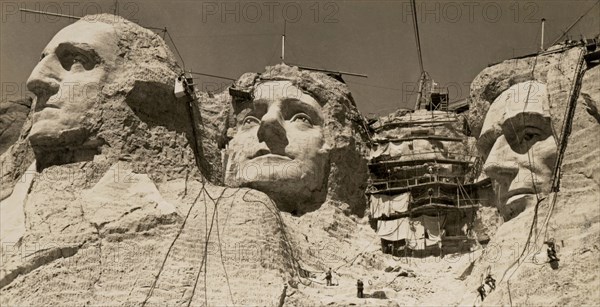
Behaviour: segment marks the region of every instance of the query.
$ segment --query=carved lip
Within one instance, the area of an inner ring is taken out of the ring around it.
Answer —
[[[46,104],[41,108],[51,108],[60,109],[57,105],[51,104]]]
[[[506,199],[506,203],[508,203],[508,200],[514,199],[526,196],[527,195],[536,195],[535,190],[531,188],[518,188],[508,191],[504,196],[505,201]],[[521,196],[519,197],[516,196]]]
[[[54,104],[51,104],[47,103],[50,97],[51,96],[44,96],[40,97],[38,96],[35,103],[35,111],[39,112],[40,111],[46,108],[49,108],[60,109],[60,107]]]
[[[289,160],[293,160],[292,158],[286,155],[282,155],[271,153],[272,152],[266,149],[260,149],[249,158],[252,159],[260,158],[269,159],[276,159]]]

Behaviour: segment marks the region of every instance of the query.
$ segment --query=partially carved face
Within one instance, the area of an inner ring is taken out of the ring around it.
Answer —
[[[320,104],[311,96],[305,93],[288,81],[270,81],[259,84],[254,91],[254,99],[236,114],[238,131],[230,142],[228,151],[229,155],[225,181],[230,185],[251,187],[269,194],[272,198],[296,201],[309,201],[313,194],[323,187],[327,157],[324,150],[323,127],[324,119]]]
[[[97,101],[102,87],[116,61],[118,48],[114,28],[109,24],[98,22],[79,21],[59,31],[48,44],[42,53],[41,59],[32,72],[27,82],[27,88],[37,96],[33,118],[33,124],[29,137],[32,146],[54,146],[77,145],[86,140],[87,133],[82,126],[86,112]]]
[[[534,81],[515,84],[495,99],[486,115],[481,135],[478,141],[478,147],[483,155],[487,158],[482,170],[493,180],[495,193],[499,202],[499,208],[506,219],[510,219],[525,209],[529,205],[537,202],[536,193],[540,198],[550,190],[552,172],[556,158],[557,147],[553,133],[549,109],[548,94],[545,85]]]

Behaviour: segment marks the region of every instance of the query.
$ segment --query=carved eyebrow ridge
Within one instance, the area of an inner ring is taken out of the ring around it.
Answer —
[[[301,100],[294,98],[287,98],[282,101],[282,111],[285,115],[289,116],[293,115],[298,111],[302,111],[306,113],[315,121],[315,124],[321,124],[323,120],[317,109],[312,105]],[[288,113],[295,113],[293,114],[286,114]]]

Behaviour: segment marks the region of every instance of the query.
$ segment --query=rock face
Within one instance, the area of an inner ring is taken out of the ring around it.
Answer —
[[[226,146],[227,140],[227,131],[229,127],[229,122],[228,118],[231,111],[231,97],[226,89],[222,92],[211,95],[198,91],[196,92],[197,100],[195,101],[197,110],[195,118],[202,127],[199,131],[202,146],[204,175],[214,183],[223,183],[224,179],[223,172],[224,174],[221,152]]]
[[[600,66],[584,67],[584,73],[573,119],[572,130],[561,167],[560,191],[549,195],[540,202],[536,213],[535,205],[527,205],[520,214],[501,225],[487,246],[482,257],[477,260],[466,287],[473,292],[463,295],[462,304],[480,303],[475,290],[481,283],[486,274],[491,273],[496,279],[497,288],[482,301],[486,305],[525,304],[540,305],[559,304],[580,305],[600,301],[600,293],[597,286],[599,278],[600,266],[597,260],[600,254],[600,250],[597,243],[600,235],[600,207],[600,190],[598,174],[600,170],[600,124],[585,108],[589,105],[599,105],[600,91],[597,81],[600,77]],[[472,83],[471,94],[471,126],[474,133],[479,133],[490,104],[501,93],[514,84],[529,80],[544,83],[547,87],[551,120],[555,138],[560,143],[563,124],[571,92],[577,79],[576,69],[582,49],[572,48],[564,51],[532,58],[508,60],[483,70]],[[560,259],[558,269],[554,271],[548,262],[545,242],[553,239]],[[537,223],[533,222],[537,213]]]
[[[213,122],[205,132],[203,123],[195,121],[199,104],[189,104],[186,99],[175,99],[172,86],[179,72],[172,54],[159,36],[117,16],[96,15],[83,18],[56,36],[50,43],[43,60],[33,72],[28,84],[37,95],[32,132],[24,128],[17,142],[2,155],[2,181],[3,197],[1,205],[2,215],[23,219],[21,225],[2,223],[2,264],[0,274],[1,305],[83,304],[135,305],[152,304],[232,304],[271,305],[278,300],[284,281],[296,286],[300,271],[285,235],[286,229],[272,201],[260,192],[243,189],[229,189],[210,185],[205,178],[213,175],[205,157],[216,160],[218,145],[203,147],[197,137],[216,135],[222,125]],[[74,79],[77,73],[98,69],[103,70],[93,86],[93,99],[84,101],[84,96],[75,96],[73,101],[62,101],[60,97],[47,97],[47,90],[60,85],[43,76],[50,71]],[[73,41],[82,42],[91,48],[71,62],[60,58],[78,51],[63,52]],[[101,35],[106,46],[96,48],[94,24],[100,29],[113,27]],[[68,104],[74,101],[85,103],[88,107],[82,110]],[[214,106],[215,112],[207,118],[219,118],[225,113]],[[64,35],[82,27],[82,36]],[[62,62],[79,65],[67,71]],[[63,112],[52,122],[52,112]],[[114,54],[105,53],[112,48],[119,51]],[[208,148],[214,152],[206,155],[203,148]],[[72,121],[80,115],[84,120]]]
[[[22,129],[25,124],[28,115],[31,109],[32,102],[31,98],[27,98],[19,100],[0,103],[0,156],[13,144],[17,141]]]
[[[0,200],[4,199],[10,195],[15,185],[27,168],[34,161],[33,152],[26,137],[31,127],[31,116],[29,116],[32,102],[29,98],[17,101],[4,103],[0,104],[0,131],[4,131],[0,134]]]
[[[367,136],[362,118],[346,85],[322,73],[301,70],[284,65],[277,65],[266,69],[262,74],[245,73],[237,82],[231,92],[234,96],[231,123],[231,140],[228,145],[225,178],[226,183],[231,186],[246,186],[258,189],[270,195],[284,211],[301,213],[313,210],[327,200],[342,202],[349,205],[348,211],[361,214],[365,207],[366,162],[361,155],[361,146],[365,147]]]
[[[84,110],[70,107],[58,97],[46,97],[45,85],[42,76],[51,68],[58,74],[63,64],[51,63],[72,40],[84,40],[91,37],[56,36],[63,42],[54,41],[30,79],[31,88],[37,93],[33,123],[36,137],[25,128],[16,143],[3,154],[1,160],[7,171],[2,173],[2,217],[15,217],[16,223],[2,223],[1,236],[0,305],[7,305],[181,305],[276,305],[280,300],[284,284],[290,286],[284,299],[287,304],[319,304],[317,274],[332,265],[344,276],[342,283],[351,285],[369,268],[382,267],[381,260],[364,251],[375,235],[366,224],[344,214],[360,202],[361,188],[341,185],[338,180],[361,165],[351,125],[358,125],[348,117],[327,121],[326,141],[333,146],[329,160],[332,164],[327,201],[314,211],[299,217],[281,211],[265,193],[244,188],[228,188],[212,185],[206,178],[219,179],[218,149],[224,145],[229,107],[229,93],[210,97],[198,92],[199,101],[190,105],[186,99],[176,99],[173,94],[174,80],[180,72],[166,44],[155,34],[115,15],[86,16],[71,26],[76,29],[83,24],[89,35],[93,22],[114,27],[113,36],[104,37],[106,45],[116,41],[116,56],[97,49],[96,55],[111,57],[111,61],[101,61],[103,70],[94,90],[98,95],[90,102],[75,98],[89,107]],[[95,70],[82,58],[77,58],[68,74]],[[55,122],[43,115],[59,108],[68,115]],[[341,115],[347,109],[332,107],[326,114]],[[346,266],[350,258],[360,265],[361,270]],[[358,187],[366,182],[355,175],[351,181]],[[84,121],[70,121],[77,115],[83,115]],[[355,200],[350,206],[343,199]]]
[[[80,38],[70,35],[57,45],[53,44],[34,72],[43,75],[49,67],[62,74],[63,62],[72,64],[69,77],[101,67],[91,101],[76,100],[90,107],[82,110],[56,97],[46,97],[55,83],[46,84],[32,73],[31,87],[37,95],[32,122],[26,119],[17,141],[1,155],[0,306],[63,305],[275,305],[282,301],[288,305],[331,305],[368,304],[372,305],[473,303],[482,275],[490,272],[497,278],[497,289],[486,298],[485,304],[583,304],[600,301],[598,282],[600,174],[600,125],[592,109],[600,104],[600,90],[595,82],[600,78],[600,65],[586,70],[562,169],[561,191],[541,201],[537,214],[539,222],[530,246],[540,249],[542,240],[553,238],[558,247],[559,269],[554,271],[544,262],[545,250],[527,249],[523,261],[504,274],[518,256],[528,236],[535,211],[530,206],[503,224],[495,219],[481,230],[493,236],[482,256],[469,267],[470,275],[464,283],[455,279],[473,256],[422,259],[426,265],[381,254],[377,237],[364,218],[346,214],[363,210],[366,165],[358,153],[364,136],[355,134],[363,123],[346,88],[329,79],[284,66],[272,68],[275,75],[283,75],[297,87],[311,93],[316,102],[346,99],[342,104],[324,103],[322,137],[329,167],[324,186],[324,203],[301,215],[283,212],[267,193],[240,187],[219,187],[208,182],[220,178],[219,149],[226,145],[225,131],[240,124],[227,92],[208,97],[200,92],[195,103],[173,97],[173,81],[181,72],[166,45],[158,35],[114,15],[88,16],[72,25],[100,23],[114,28],[105,44],[115,43],[116,53],[90,52],[56,63],[49,63],[64,53],[72,56],[76,49],[60,50]],[[574,49],[533,59],[510,60],[484,70],[473,83],[470,128],[479,136],[490,103],[509,87],[532,79],[547,85],[552,125],[561,128],[580,49]],[[55,123],[43,115],[63,107],[68,116]],[[364,280],[367,299],[356,299],[356,279]],[[332,268],[335,286],[322,286],[326,269]],[[253,84],[257,74],[245,74],[235,87]],[[75,114],[83,115],[84,121],[71,121]],[[85,60],[94,60],[107,66],[90,65]],[[304,82],[306,76],[323,82]],[[483,211],[481,220],[495,214]],[[305,116],[297,116],[298,123],[305,123]],[[461,145],[457,150],[472,147],[470,143]],[[95,57],[108,56],[110,61]]]

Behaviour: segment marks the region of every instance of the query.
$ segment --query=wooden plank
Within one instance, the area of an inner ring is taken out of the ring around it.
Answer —
[[[415,135],[413,136],[401,138],[387,139],[377,139],[373,141],[376,143],[382,144],[380,143],[398,142],[409,141],[423,139],[435,140],[446,141],[453,141],[457,142],[464,141],[464,138],[450,137],[440,136],[430,135],[426,135],[418,136],[420,135]]]

